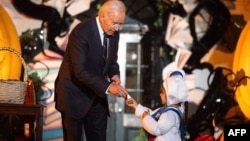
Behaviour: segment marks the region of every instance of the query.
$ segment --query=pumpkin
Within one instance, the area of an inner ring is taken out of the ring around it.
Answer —
[[[249,43],[250,35],[250,21],[248,21],[241,33],[238,41],[237,44],[234,56],[233,65],[233,71],[236,72],[242,69],[244,70],[246,76],[250,77],[250,41]],[[248,120],[249,118],[250,120],[250,87],[249,82],[250,84],[250,79],[247,80],[247,85],[240,85],[237,89],[235,94],[235,98],[238,103],[241,110]]]

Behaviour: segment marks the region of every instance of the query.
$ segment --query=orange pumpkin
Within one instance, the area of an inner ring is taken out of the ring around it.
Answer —
[[[233,71],[236,72],[242,69],[244,70],[246,76],[250,77],[250,41],[249,43],[250,35],[250,21],[248,21],[241,33],[238,41],[237,44],[234,56],[233,65]],[[247,119],[250,119],[250,79],[247,80],[247,85],[242,85],[238,87],[236,91],[235,98],[238,103],[240,108]]]

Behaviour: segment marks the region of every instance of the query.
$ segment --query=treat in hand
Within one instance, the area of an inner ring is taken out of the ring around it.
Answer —
[[[127,98],[127,103],[130,104],[134,103],[133,102],[132,98],[128,93],[126,100]]]

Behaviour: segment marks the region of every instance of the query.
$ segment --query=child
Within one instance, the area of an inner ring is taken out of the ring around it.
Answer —
[[[185,74],[183,70],[180,70],[177,69],[163,73],[163,81],[160,95],[161,101],[164,106],[152,111],[152,110],[137,103],[133,98],[129,97],[128,97],[126,101],[126,105],[135,109],[135,115],[141,119],[142,121],[142,127],[150,134],[155,136],[154,141],[181,141],[180,124],[183,119],[184,118],[178,116],[178,113],[172,110],[169,110],[165,112],[156,114],[158,120],[155,120],[155,119],[152,115],[167,107],[170,107],[175,109],[181,113],[182,117],[184,113],[184,104],[188,99],[188,95],[187,86],[185,82]]]

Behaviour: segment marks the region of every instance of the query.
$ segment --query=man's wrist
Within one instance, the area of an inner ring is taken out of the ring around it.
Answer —
[[[110,89],[111,83],[106,90],[105,92],[106,94],[110,94],[109,87]]]

